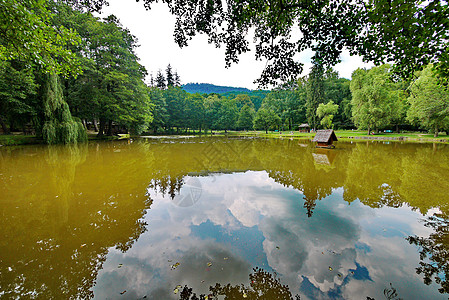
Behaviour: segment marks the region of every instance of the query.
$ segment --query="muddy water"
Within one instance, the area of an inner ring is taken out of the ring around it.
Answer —
[[[317,150],[307,141],[285,140],[207,138],[161,138],[67,146],[32,146],[0,149],[0,297],[56,299],[78,298],[119,299],[174,299],[223,295],[253,299],[256,294],[264,294],[273,299],[289,298],[299,294],[302,299],[365,299],[369,297],[383,300],[386,294],[408,299],[442,299],[448,296],[449,213],[449,149],[448,145],[385,143],[374,142],[338,143],[334,150]]]

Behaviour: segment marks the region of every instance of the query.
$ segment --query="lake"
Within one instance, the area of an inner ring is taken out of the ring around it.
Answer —
[[[334,150],[316,149],[308,140],[199,137],[186,138],[162,137],[68,146],[0,147],[0,297],[54,299],[82,298],[113,299],[186,299],[196,297],[223,299],[223,295],[251,299],[263,294],[269,299],[293,299],[297,294],[303,299],[447,299],[449,290],[449,145],[389,142],[338,142]]]

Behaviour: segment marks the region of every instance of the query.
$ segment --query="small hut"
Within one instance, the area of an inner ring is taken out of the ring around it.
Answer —
[[[333,129],[328,129],[326,130],[318,130],[313,140],[312,141],[317,143],[316,147],[323,148],[335,148],[335,145],[333,145],[333,142],[338,140]]]
[[[304,133],[308,133],[310,132],[310,128],[309,124],[305,123],[304,123],[300,125],[299,128],[299,132]]]

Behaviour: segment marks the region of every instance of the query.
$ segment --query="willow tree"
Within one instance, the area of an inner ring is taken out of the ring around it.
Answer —
[[[335,104],[332,100],[326,104],[320,103],[317,109],[316,113],[319,118],[321,118],[321,122],[320,123],[325,129],[329,129],[333,128],[333,124],[332,123],[334,116],[338,111],[339,105]]]
[[[37,135],[43,139],[47,144],[65,143],[65,144],[78,142],[87,140],[87,136],[86,131],[80,120],[72,117],[69,107],[63,96],[62,87],[58,75],[53,73],[43,75],[43,80],[41,90],[42,110],[40,115],[37,120],[38,121],[35,125],[37,130]]]

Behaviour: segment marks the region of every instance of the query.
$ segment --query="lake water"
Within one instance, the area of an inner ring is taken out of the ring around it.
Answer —
[[[216,138],[149,138],[140,140],[97,143],[74,146],[0,147],[0,297],[52,299],[84,298],[111,299],[188,299],[194,296],[223,299],[223,295],[251,299],[263,294],[269,299],[288,299],[298,295],[303,299],[447,299],[449,290],[449,145],[369,142],[339,143],[334,150],[316,149],[308,140]]]

